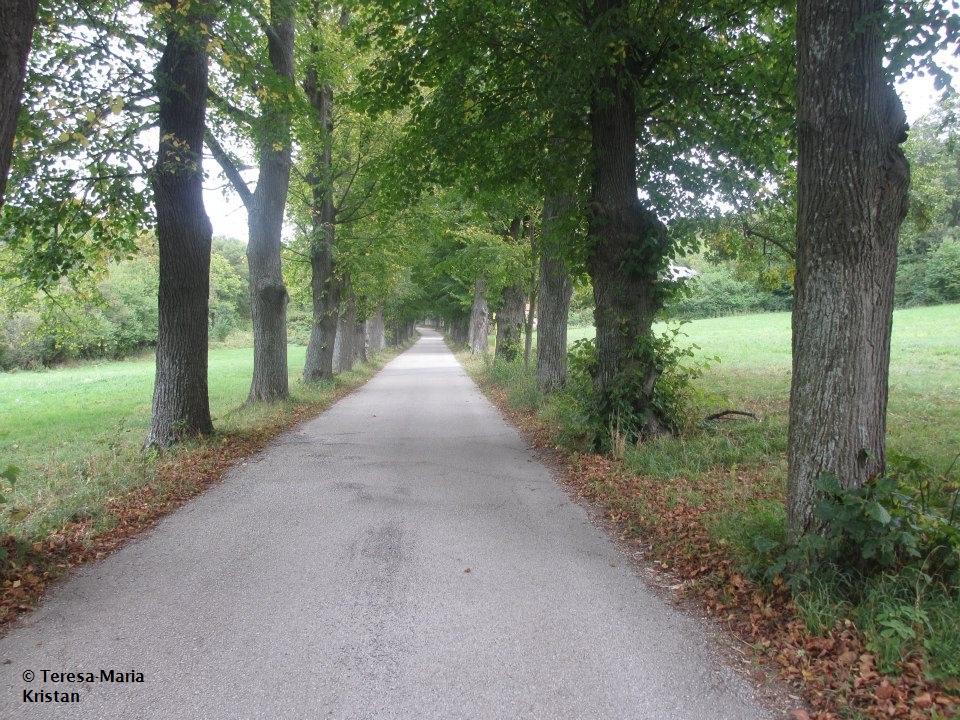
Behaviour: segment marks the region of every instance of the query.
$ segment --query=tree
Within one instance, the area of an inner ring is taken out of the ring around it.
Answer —
[[[574,200],[570,197],[552,196],[545,199],[543,211],[538,293],[539,299],[537,357],[536,369],[537,387],[548,393],[563,386],[566,379],[567,339],[567,326],[569,306],[573,288],[569,271],[562,252],[564,239],[570,237],[571,214],[570,210]]]
[[[246,207],[248,215],[249,237],[247,251],[250,276],[250,291],[254,341],[254,368],[248,402],[271,402],[286,399],[289,394],[287,357],[286,306],[289,298],[283,279],[281,263],[282,230],[291,170],[291,119],[296,92],[294,73],[295,24],[297,0],[270,0],[268,17],[262,17],[255,5],[239,8],[249,10],[266,40],[266,68],[252,68],[244,47],[237,48],[238,55],[221,52],[220,61],[237,67],[241,82],[248,93],[256,93],[260,112],[254,115],[233,104],[219,93],[213,93],[214,105],[227,117],[242,124],[252,136],[258,161],[259,173],[256,187],[252,192],[239,171],[238,164],[227,152],[213,132],[207,133],[207,144]]]
[[[495,353],[495,358],[511,363],[520,353],[521,334],[524,322],[524,313],[527,294],[525,284],[526,278],[517,272],[513,281],[503,286],[500,305],[497,311],[497,323]],[[508,243],[516,247],[520,244],[522,226],[521,217],[516,217],[512,220],[509,230]]]
[[[374,3],[381,16],[376,33],[387,49],[375,89],[385,97],[408,96],[420,137],[429,148],[429,173],[448,156],[464,162],[468,178],[487,178],[491,167],[504,178],[531,177],[545,197],[560,197],[589,183],[589,202],[577,197],[588,216],[589,236],[581,249],[565,247],[562,256],[584,258],[595,290],[598,358],[594,384],[598,427],[618,421],[629,435],[660,433],[667,427],[653,400],[658,373],[651,327],[667,293],[660,280],[670,255],[679,249],[662,221],[697,212],[705,196],[735,202],[754,195],[765,172],[785,166],[789,160],[790,101],[787,94],[793,72],[789,13],[772,3],[742,4],[732,0],[654,4],[615,0],[584,3],[567,0],[516,0],[502,3]],[[562,140],[563,163],[548,163],[550,144]]]
[[[0,208],[4,201],[14,139],[20,110],[21,98],[33,31],[38,15],[38,0],[1,0],[0,5]]]
[[[798,142],[798,194],[797,261],[793,323],[793,364],[788,455],[788,528],[792,539],[819,528],[814,512],[817,480],[826,472],[835,476],[844,488],[855,488],[884,472],[889,358],[898,231],[908,209],[909,165],[900,146],[908,138],[905,114],[890,80],[903,66],[902,59],[931,53],[939,41],[941,27],[957,29],[958,19],[946,20],[946,6],[939,13],[904,5],[890,5],[882,0],[800,0],[797,21],[798,61],[797,108]],[[886,48],[891,36],[907,40]],[[892,66],[885,69],[885,53]]]
[[[207,381],[209,277],[212,228],[202,202],[202,155],[208,86],[207,47],[215,3],[201,0],[173,1],[160,13],[166,29],[166,44],[155,74],[159,99],[159,148],[152,180],[157,216],[157,234],[160,258],[159,316],[156,373],[150,430],[146,440],[148,446],[166,447],[185,437],[212,432]]]
[[[314,122],[308,126],[313,134],[317,135],[312,146],[312,156],[307,174],[310,204],[309,255],[311,267],[312,326],[305,359],[303,378],[306,383],[332,379],[334,370],[334,354],[341,289],[334,267],[335,211],[333,192],[333,82],[320,80],[320,41],[322,13],[319,3],[314,3],[308,22],[311,27],[309,55],[303,85],[309,103],[314,115]]]

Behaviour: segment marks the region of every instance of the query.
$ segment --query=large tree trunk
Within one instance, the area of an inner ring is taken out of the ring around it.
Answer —
[[[561,252],[566,240],[567,215],[572,204],[569,198],[553,196],[545,199],[544,205],[539,269],[539,308],[537,328],[537,385],[543,392],[551,392],[563,386],[566,380],[567,360],[567,326],[570,301],[573,289],[568,268]]]
[[[248,402],[271,402],[285,399],[289,396],[287,354],[286,311],[288,296],[281,270],[281,237],[291,166],[290,107],[286,98],[275,101],[265,101],[258,136],[259,174],[258,183],[248,210],[249,240],[247,249],[254,342],[254,369]],[[267,33],[269,58],[273,72],[294,88],[294,49],[296,0],[270,0],[270,27]]]
[[[5,192],[12,156],[12,150],[20,109],[23,86],[34,27],[37,21],[38,9],[38,0],[1,0],[0,5],[0,208],[4,203]]]
[[[801,0],[798,6],[798,202],[797,263],[793,317],[793,362],[788,459],[788,524],[791,539],[817,528],[813,510],[816,499],[815,481],[824,473],[834,474],[845,488],[857,487],[884,471],[888,367],[898,230],[907,210],[909,166],[899,145],[907,138],[903,109],[883,67],[884,44],[880,22],[885,4],[880,0]]]
[[[601,421],[607,424],[617,423],[628,432],[650,436],[664,433],[667,429],[651,403],[658,374],[652,344],[652,324],[665,299],[657,278],[665,268],[668,243],[666,229],[654,213],[642,205],[637,196],[636,169],[636,114],[633,84],[623,63],[600,69],[596,79],[589,117],[592,146],[592,186],[589,219],[590,249],[586,263],[594,288],[597,356],[598,360],[594,381]],[[600,0],[596,12],[621,11],[627,6],[626,0]]]
[[[167,447],[185,437],[212,432],[207,379],[209,279],[212,227],[204,208],[202,192],[202,160],[208,76],[206,38],[192,29],[202,23],[211,23],[209,2],[189,2],[182,26],[167,29],[165,48],[156,72],[159,95],[159,147],[157,164],[151,177],[156,207],[159,256],[158,337],[151,425],[145,446]]]
[[[522,330],[524,322],[524,308],[526,293],[523,284],[507,285],[503,290],[501,307],[497,314],[497,323],[495,359],[511,362],[519,356],[521,345]]]
[[[474,288],[474,293],[470,318],[469,335],[469,341],[472,356],[488,353],[488,307],[485,295],[486,289],[486,282],[484,278],[476,278]]]
[[[335,273],[334,255],[335,235],[335,212],[332,188],[333,89],[331,85],[320,86],[315,63],[310,62],[304,80],[304,89],[319,124],[325,134],[322,153],[316,159],[309,178],[312,192],[312,233],[310,251],[313,322],[307,349],[303,377],[306,383],[332,379],[334,370],[334,349],[340,305],[340,285]],[[316,45],[311,45],[311,57],[316,57],[320,50]]]

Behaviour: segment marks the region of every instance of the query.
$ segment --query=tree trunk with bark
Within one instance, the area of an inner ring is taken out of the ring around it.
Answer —
[[[254,371],[247,402],[272,402],[286,399],[289,395],[287,356],[286,308],[289,299],[281,271],[281,237],[291,169],[291,109],[285,100],[265,102],[258,136],[259,175],[256,189],[248,206],[249,241],[247,250],[254,343]],[[269,25],[267,30],[268,52],[271,67],[276,76],[286,82],[292,90],[294,83],[294,52],[296,0],[271,0]]]
[[[902,106],[883,66],[884,38],[880,22],[885,6],[881,0],[801,0],[798,6],[798,222],[793,334],[793,366],[788,454],[788,526],[791,539],[818,529],[813,510],[817,497],[816,482],[825,472],[835,475],[843,487],[855,488],[884,471],[888,369],[898,231],[908,208],[909,165],[899,145],[906,139],[906,121]]]
[[[449,324],[449,333],[451,341],[455,344],[466,346],[469,342],[469,333],[470,319],[469,315],[464,314],[456,317],[451,320]]]
[[[536,308],[538,297],[538,265],[539,261],[536,237],[536,224],[534,218],[530,217],[528,221],[528,239],[531,249],[531,255],[533,260],[529,282],[529,291],[527,299],[527,307],[524,319],[524,368],[529,368],[532,350],[532,340],[535,321]]]
[[[322,151],[316,159],[308,179],[312,195],[312,233],[310,249],[312,306],[312,326],[306,354],[303,380],[309,383],[332,379],[334,371],[334,350],[340,303],[340,285],[335,273],[334,249],[335,241],[335,211],[332,188],[333,91],[331,84],[320,86],[315,63],[310,63],[306,71],[303,87],[319,124],[325,134]],[[314,44],[310,49],[313,57],[318,54],[319,48]]]
[[[213,432],[209,408],[207,375],[209,282],[212,227],[204,208],[202,190],[202,156],[208,83],[207,38],[194,30],[198,25],[211,23],[209,2],[190,2],[181,25],[167,28],[166,43],[156,74],[159,102],[159,126],[160,142],[157,162],[151,177],[156,208],[159,255],[158,336],[151,425],[145,446],[167,447],[184,438]]]
[[[633,83],[623,62],[601,69],[595,81],[589,116],[591,136],[592,186],[588,221],[591,245],[587,259],[587,267],[594,289],[597,360],[594,382],[601,422],[609,425],[616,424],[647,437],[666,433],[668,428],[651,403],[658,376],[657,363],[651,342],[653,322],[664,301],[664,293],[658,285],[659,274],[665,269],[669,244],[665,226],[638,198],[636,176],[637,121]],[[626,8],[626,0],[598,1],[598,13]]]
[[[483,277],[475,279],[474,293],[470,318],[469,335],[469,341],[472,356],[488,353],[488,305],[485,297],[486,287],[486,281]]]
[[[572,204],[571,198],[551,196],[545,199],[543,213],[542,236],[539,265],[539,308],[537,328],[538,335],[536,376],[538,388],[544,392],[551,392],[560,388],[565,384],[567,367],[567,325],[570,301],[573,288],[566,262],[562,255],[562,248],[566,241],[565,230],[567,226],[566,217]]]
[[[497,314],[497,322],[495,358],[508,362],[515,360],[520,354],[526,292],[522,284],[507,285],[503,290],[501,307]]]
[[[38,0],[3,0],[0,4],[0,207],[3,206],[13,147],[20,110],[23,87],[34,28],[38,17]]]
[[[379,305],[374,315],[366,321],[366,343],[370,353],[379,353],[386,347],[385,328],[383,313],[383,306]]]
[[[366,362],[368,358],[367,354],[366,339],[366,320],[357,320],[355,327],[354,348],[353,359],[354,363],[362,363]]]
[[[347,293],[340,317],[337,333],[339,342],[337,367],[340,372],[352,370],[355,356],[355,343],[356,335],[355,331],[357,311],[356,298],[351,288]],[[344,286],[349,288],[349,277],[344,277]]]

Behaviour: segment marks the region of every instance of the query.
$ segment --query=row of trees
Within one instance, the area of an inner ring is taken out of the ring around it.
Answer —
[[[206,391],[207,307],[211,229],[202,204],[204,143],[246,206],[255,363],[249,401],[276,401],[287,396],[285,251],[308,265],[313,318],[305,380],[330,377],[335,343],[353,344],[358,320],[392,301],[393,321],[404,328],[417,316],[436,315],[478,352],[486,346],[488,302],[498,307],[498,353],[507,358],[532,351],[520,338],[538,308],[537,378],[545,391],[561,385],[565,375],[566,321],[573,276],[586,273],[593,289],[596,327],[595,411],[601,422],[644,437],[670,432],[655,399],[662,363],[651,325],[667,299],[666,267],[691,235],[669,229],[728,207],[743,208],[796,171],[796,287],[790,443],[790,526],[794,536],[813,528],[813,482],[826,470],[855,487],[883,470],[887,371],[898,228],[906,213],[909,170],[900,146],[908,128],[890,79],[923,67],[958,27],[947,6],[802,0],[796,11],[761,0],[653,4],[619,0],[474,0],[468,3],[374,0],[333,7],[311,0],[186,1],[89,3],[77,0],[63,16],[40,16],[27,103],[15,144],[14,191],[4,215],[5,241],[18,253],[18,272],[40,285],[128,248],[129,228],[144,218],[143,177],[151,185],[160,258],[157,376],[149,444],[168,445],[181,437],[211,431]],[[146,159],[141,130],[155,122],[160,138],[148,172],[130,169]],[[299,238],[283,244],[284,216],[294,219]],[[64,112],[60,97],[74,97],[81,114]],[[249,157],[258,176],[252,186],[244,175]],[[148,56],[156,62],[152,75],[141,67]],[[67,160],[51,164],[52,149]]]

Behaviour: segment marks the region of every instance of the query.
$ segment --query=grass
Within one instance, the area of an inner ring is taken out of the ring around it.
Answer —
[[[149,428],[155,363],[151,356],[122,361],[90,363],[54,370],[0,374],[0,469],[13,464],[22,470],[13,492],[6,492],[6,511],[0,510],[0,536],[10,534],[25,542],[35,542],[67,524],[91,520],[94,534],[110,526],[113,518],[103,509],[123,494],[151,482],[155,466],[140,448]],[[336,382],[307,387],[298,381],[306,348],[291,345],[288,351],[292,399],[282,405],[244,406],[252,371],[252,350],[248,348],[212,348],[209,357],[209,387],[211,411],[219,437],[274,423],[282,415],[305,405],[320,407],[332,401],[336,388],[359,383],[374,371],[373,364],[339,375]]]
[[[786,445],[791,365],[790,313],[775,313],[701,320],[683,324],[684,342],[698,345],[698,359],[716,358],[696,382],[702,400],[701,417],[721,409],[737,408],[758,414],[760,421],[738,419],[702,423],[684,436],[615,447],[627,480],[616,480],[618,471],[604,471],[589,486],[628,536],[634,536],[670,562],[717,549],[741,573],[763,585],[768,570],[785,550]],[[812,636],[836,631],[873,655],[879,672],[895,674],[923,700],[923,681],[909,663],[918,660],[925,673],[955,691],[960,690],[960,590],[910,566],[865,578],[828,567],[811,575],[793,597],[794,615]],[[945,473],[960,451],[960,305],[896,310],[892,335],[887,448],[923,461],[936,473]],[[473,363],[473,369],[502,390],[513,409],[536,413],[537,421],[553,442],[576,452],[590,452],[581,441],[586,420],[581,399],[590,392],[589,383],[546,397],[539,396],[529,372],[520,367]],[[568,342],[594,336],[593,327],[570,327]],[[849,627],[858,630],[860,640],[849,639]],[[853,691],[855,704],[870,703]],[[664,538],[666,525],[676,534]],[[953,467],[953,484],[960,468]]]
[[[890,371],[890,397],[888,411],[888,446],[904,454],[922,458],[935,469],[945,471],[960,450],[960,306],[954,304],[897,310],[894,314]],[[791,363],[790,313],[767,313],[691,321],[683,325],[686,341],[699,346],[701,358],[719,357],[720,361],[708,369],[698,384],[714,405],[741,408],[761,413],[771,424],[785,432],[789,398]],[[569,330],[568,341],[594,337],[593,327],[576,327]]]

